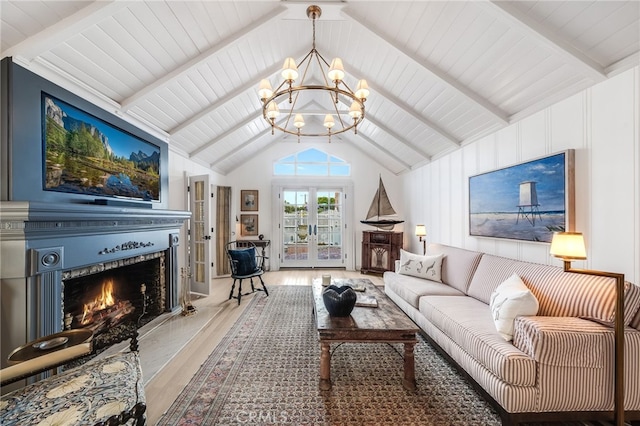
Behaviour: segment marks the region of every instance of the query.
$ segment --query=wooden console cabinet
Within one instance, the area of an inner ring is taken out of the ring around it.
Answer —
[[[377,231],[363,231],[362,244],[362,258],[361,273],[376,273],[381,274],[387,271],[393,271],[395,261],[399,260],[400,250],[403,246],[403,232]]]

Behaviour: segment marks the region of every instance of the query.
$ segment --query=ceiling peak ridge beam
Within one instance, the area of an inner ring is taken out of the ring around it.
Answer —
[[[149,96],[158,90],[164,87],[172,81],[184,75],[190,70],[207,62],[213,56],[239,43],[251,34],[263,30],[266,26],[271,25],[273,20],[280,18],[287,13],[287,7],[280,6],[262,19],[251,24],[228,36],[224,40],[174,69],[121,102],[122,106],[125,111],[130,109],[144,100]]]
[[[260,79],[265,77],[259,77],[259,79],[255,81],[251,81],[234,90],[199,112],[173,128],[169,132],[169,134],[174,135],[184,130],[198,121],[202,119],[227,103],[234,99],[241,94],[248,91],[253,88],[256,94],[256,99],[259,104],[259,98],[257,93],[257,89]],[[264,74],[268,76],[272,76],[282,69],[282,62],[278,62],[265,70]],[[304,54],[300,52],[300,56]]]
[[[14,56],[19,55],[30,61],[89,28],[114,14],[118,11],[129,6],[130,2],[109,0],[110,1],[94,1],[71,15],[49,26],[2,52],[2,57]]]
[[[347,17],[365,33],[369,34],[370,37],[377,39],[388,45],[414,63],[418,65],[439,80],[484,111],[505,126],[509,125],[509,119],[506,113],[496,106],[470,89],[435,67],[424,59],[419,60],[413,57],[412,53],[408,51],[397,43],[377,33],[370,28],[351,12],[343,9],[343,14]]]
[[[270,133],[270,128],[267,128],[249,139],[238,146],[230,150],[225,154],[218,158],[214,162],[209,164],[209,167],[214,167],[218,164],[237,153],[241,150],[247,147]]]
[[[486,8],[490,13],[499,15],[498,18],[514,26],[516,30],[534,38],[534,39],[561,56],[571,64],[578,66],[588,77],[596,82],[602,82],[608,78],[603,67],[595,61],[567,42],[559,35],[548,29],[507,2],[502,1],[498,2],[490,0],[483,0],[475,3]]]

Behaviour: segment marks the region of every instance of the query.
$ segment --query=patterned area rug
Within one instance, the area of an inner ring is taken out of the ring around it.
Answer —
[[[233,425],[237,424],[294,425],[501,425],[499,417],[449,364],[441,358],[430,345],[420,338],[415,350],[417,389],[415,393],[407,391],[402,387],[402,346],[382,344],[345,344],[333,349],[332,366],[333,390],[323,391],[318,390],[319,346],[313,320],[311,287],[299,286],[271,287],[269,297],[259,294],[252,298],[242,315],[157,424],[162,425]]]

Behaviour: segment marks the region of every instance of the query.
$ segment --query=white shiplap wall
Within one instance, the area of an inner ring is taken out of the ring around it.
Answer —
[[[588,261],[575,262],[575,266],[624,273],[627,280],[640,284],[640,67],[627,71],[506,128],[465,146],[460,150],[440,158],[403,176],[403,186],[405,194],[406,229],[412,229],[418,222],[427,224],[427,242],[438,242],[522,260],[546,264],[562,264],[548,254],[549,244],[474,237],[468,236],[468,178],[473,175],[568,149],[576,149],[576,230],[584,233],[588,252]],[[405,239],[405,245],[417,251],[418,243],[416,237]]]

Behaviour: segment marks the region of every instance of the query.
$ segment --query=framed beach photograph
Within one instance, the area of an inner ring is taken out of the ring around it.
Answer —
[[[258,236],[258,214],[240,214],[241,228],[241,236]]]
[[[258,195],[258,190],[241,190],[241,211],[258,211],[259,202]]]
[[[574,150],[567,150],[562,152],[493,171],[469,177],[469,232],[471,236],[500,238],[550,243],[554,231],[572,231],[574,222]]]

